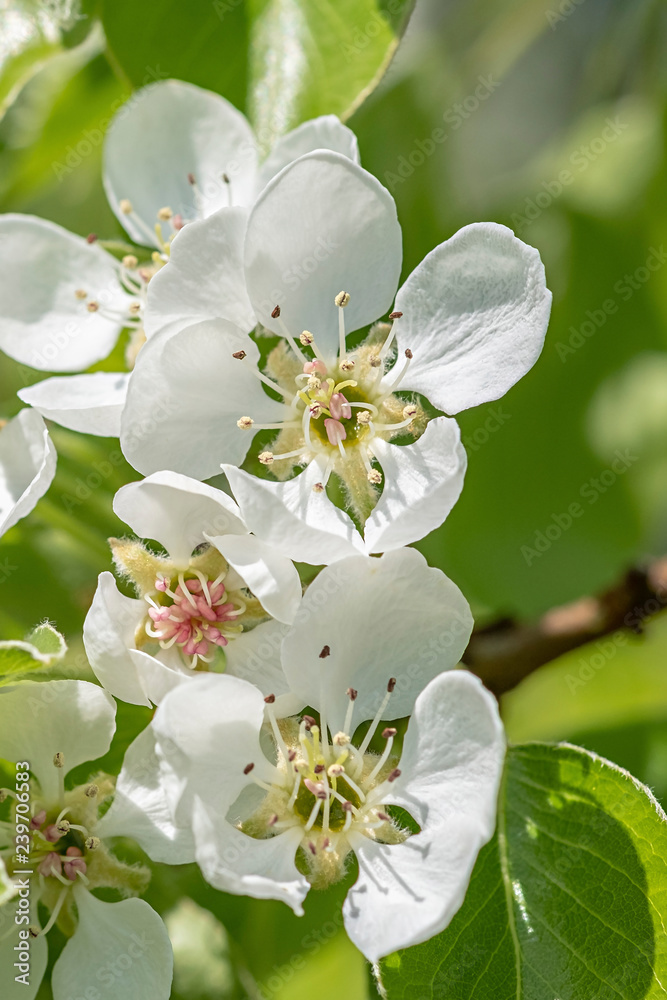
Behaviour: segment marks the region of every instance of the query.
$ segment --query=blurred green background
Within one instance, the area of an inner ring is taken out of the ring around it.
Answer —
[[[631,565],[640,565],[667,552],[667,163],[665,143],[667,8],[657,0],[419,0],[406,36],[379,86],[348,120],[359,139],[363,164],[393,192],[404,231],[404,278],[429,250],[466,223],[488,219],[507,224],[542,253],[555,302],[545,349],[534,370],[501,401],[459,415],[470,464],[463,496],[445,525],[418,547],[460,585],[481,621],[508,614],[524,618],[610,585]],[[218,90],[263,121],[252,82],[259,36],[246,57],[250,21],[269,5],[258,2],[157,2],[144,9],[126,0],[76,9],[67,4],[1,5],[0,98],[15,97],[0,124],[0,210],[38,214],[81,234],[122,235],[103,195],[100,142],[106,122],[134,87],[155,77],[177,76]],[[348,1000],[363,1000],[368,988],[364,964],[340,931],[339,904],[345,889],[311,898],[301,922],[279,904],[232,898],[210,890],[191,869],[158,871],[148,897],[167,917],[178,957],[174,997],[306,997],[316,987],[320,1000],[340,995],[342,967]],[[69,672],[87,670],[78,637],[100,571],[111,567],[104,536],[123,531],[110,510],[113,492],[136,475],[117,458],[118,442],[83,437],[53,427],[60,465],[56,481],[35,511],[0,541],[0,638],[18,638],[46,617],[68,635],[72,650]],[[509,738],[579,741],[630,769],[667,801],[667,626],[659,618],[623,649],[591,646],[541,669],[504,700]],[[44,377],[3,357],[0,369],[1,416],[17,412],[16,389]],[[585,511],[539,554],[535,540],[575,501]],[[369,53],[361,42],[335,59],[342,80],[351,78]],[[140,710],[120,709],[123,732],[133,733],[147,718]],[[122,367],[123,344],[101,368]],[[320,92],[344,86],[338,78],[321,78]],[[92,15],[100,13],[113,52],[105,54],[105,36]],[[623,473],[608,473],[619,452],[626,457]],[[392,16],[401,5],[388,2],[378,6]],[[303,107],[303,117],[322,108]]]

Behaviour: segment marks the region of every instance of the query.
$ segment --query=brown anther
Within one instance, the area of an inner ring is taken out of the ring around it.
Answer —
[[[233,353],[232,357],[238,360],[242,360],[246,357],[246,353],[243,349]]]
[[[41,930],[40,928],[34,925],[30,925],[28,928],[28,932],[31,938],[36,938],[40,936]]]
[[[276,699],[275,694],[268,694],[264,699],[265,703],[268,704],[274,704]]]
[[[255,764],[251,762],[251,763],[247,764],[243,770],[244,775],[248,775],[254,768]]]
[[[99,837],[91,836],[85,840],[84,847],[89,851],[93,851],[97,849],[101,842]]]
[[[394,691],[396,684],[396,678],[392,677],[388,680],[387,689],[388,693],[392,693]]]
[[[95,301],[90,301],[87,305],[87,309],[90,313],[95,312],[99,310],[99,303]]]
[[[279,317],[281,313],[280,305],[277,304],[274,308],[271,313],[271,318],[275,319]]]
[[[329,645],[324,645],[318,657],[323,659],[326,658],[330,655],[331,651]]]
[[[411,350],[410,349],[406,349],[404,353],[405,353],[405,357],[408,359],[412,359],[413,358],[413,354]]]
[[[253,428],[254,421],[251,417],[247,416],[242,416],[237,422],[238,429],[247,430]]]
[[[347,812],[351,812],[353,809],[353,803],[348,800],[346,800],[346,801],[342,803],[342,807],[343,811]]]
[[[382,480],[382,475],[380,471],[376,469],[371,469],[367,476],[368,481],[373,485],[377,485],[381,484]]]
[[[64,767],[65,761],[63,752],[55,752],[53,759],[53,763],[55,767],[60,768]]]
[[[273,813],[270,818],[269,817],[268,824],[269,826],[273,826],[277,823],[279,818],[277,813]]]
[[[303,721],[306,725],[306,729],[309,730],[316,725],[316,721],[313,717],[308,715],[303,715]]]
[[[222,178],[224,183],[229,184],[230,184],[230,179],[227,173],[223,171]]]
[[[391,771],[386,780],[389,782],[392,782],[398,778],[401,774],[400,769],[396,768]]]
[[[96,242],[98,238],[97,234],[93,233],[87,234],[86,241],[88,244],[92,244]]]
[[[311,852],[314,856],[317,854],[317,850],[315,845],[311,840],[308,844],[308,847]]]
[[[322,764],[316,764],[314,768],[314,773],[316,774],[320,774],[324,772],[325,768],[326,767]]]
[[[394,320],[395,320],[402,317],[403,313],[400,311],[393,311],[393,312],[389,314],[389,319]]]
[[[196,183],[195,175],[192,173],[188,173],[187,178],[189,184],[191,185],[195,185]]]
[[[388,739],[395,736],[397,733],[397,729],[392,727],[388,727],[383,730],[381,734],[383,738]]]
[[[85,300],[87,297],[87,293],[85,290],[81,289],[77,289],[75,292],[75,297],[79,300]]]
[[[316,482],[312,488],[312,492],[319,494],[323,493],[325,490],[324,484],[321,482]]]
[[[267,466],[272,464],[274,460],[274,456],[272,452],[268,451],[263,451],[258,455],[258,459],[260,463]]]
[[[295,760],[297,755],[295,750],[291,748],[288,752],[288,759],[291,763]]]
[[[335,297],[334,301],[336,306],[342,308],[346,307],[350,300],[350,294],[344,291],[340,291]]]
[[[351,701],[355,701],[358,696],[358,691],[350,686],[345,693],[350,700]]]

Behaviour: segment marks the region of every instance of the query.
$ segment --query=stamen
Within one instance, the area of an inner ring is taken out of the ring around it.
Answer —
[[[391,695],[395,688],[396,682],[396,678],[390,678],[387,687],[387,691],[364,738],[359,748],[359,753],[364,754],[372,738],[386,708],[389,702]]]
[[[304,831],[309,831],[314,824],[322,804],[322,799],[316,798],[315,802],[312,809],[308,820],[304,827]],[[312,853],[315,853],[314,848]]]
[[[345,358],[346,350],[345,322],[343,310],[348,304],[350,300],[350,296],[346,291],[341,291],[335,297],[334,301],[339,310],[338,316],[339,324],[339,358],[341,361]]]
[[[413,356],[411,349],[405,349],[405,356],[406,360],[393,382],[387,387],[383,388],[383,392],[385,396],[390,394],[397,390],[406,374]],[[392,369],[393,372],[396,369]]]
[[[299,361],[302,362],[306,361],[305,357],[297,345],[296,341],[289,332],[284,322],[281,317],[281,310],[279,305],[276,305],[271,313],[271,317],[278,320],[278,324],[282,335],[288,343]]]
[[[243,362],[248,369],[261,381],[270,388],[279,393],[291,402],[294,398],[294,394],[288,390],[284,389],[265,375],[254,365],[248,359],[245,351],[241,350],[232,354],[234,358]]]
[[[394,738],[397,732],[396,728],[387,728],[383,731],[382,735],[387,741],[384,751],[373,769],[364,781],[364,787],[369,787],[375,779],[385,764],[391,753]]]
[[[393,342],[395,335],[395,327],[393,322],[379,354],[379,359],[383,360],[386,356]],[[402,317],[403,313],[399,311],[394,311],[389,316],[389,320],[395,320]]]
[[[337,736],[344,736],[348,733],[352,732],[351,726],[354,709],[354,703],[358,697],[358,693],[356,689],[349,687],[346,693],[349,700],[344,723],[344,732]],[[346,737],[345,743],[350,743],[350,738]]]
[[[61,909],[66,897],[70,885],[66,882],[66,887],[61,891],[52,911],[49,919],[44,928],[42,928],[40,932],[41,936],[45,936],[55,924],[58,918]]]

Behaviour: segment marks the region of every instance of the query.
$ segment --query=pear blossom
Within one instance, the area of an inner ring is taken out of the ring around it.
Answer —
[[[270,181],[251,210],[244,239],[244,282],[238,282],[238,255],[224,233],[230,219],[206,219],[189,233],[188,260],[172,261],[153,284],[148,311],[152,334],[131,376],[121,422],[121,444],[128,460],[145,475],[161,466],[206,479],[222,465],[241,504],[259,512],[288,555],[313,563],[356,551],[381,552],[418,540],[443,522],[461,491],[466,462],[457,423],[445,415],[429,420],[420,397],[449,414],[501,397],[534,363],[542,349],[551,303],[539,254],[503,226],[485,222],[467,226],[432,251],[396,292],[401,266],[401,232],[392,195],[359,165],[335,152],[320,150],[302,156]],[[229,321],[232,304],[247,297],[263,330],[281,338],[262,366],[256,341]],[[269,446],[264,435],[257,457],[272,478],[262,479],[229,470],[245,461],[255,432],[279,432]],[[142,432],[164,396],[177,401],[156,432]],[[357,523],[328,499],[327,486],[333,473]],[[298,519],[307,526],[314,552],[304,540],[305,532],[285,530]],[[195,275],[216,274],[215,284],[204,279],[195,290]],[[365,340],[349,336],[373,323]],[[365,522],[363,539],[356,526]]]
[[[41,414],[25,408],[15,417],[0,428],[0,536],[33,510],[41,497],[46,493],[54,478],[57,458],[54,447]]]
[[[0,693],[0,757],[16,764],[16,785],[0,791],[0,798],[11,800],[11,820],[0,823],[0,855],[17,891],[0,912],[0,934],[0,978],[3,996],[34,998],[47,965],[47,932],[56,924],[69,939],[54,966],[52,982],[54,1000],[67,1000],[94,984],[99,1000],[118,997],[168,999],[171,985],[172,955],[168,936],[160,917],[139,896],[151,876],[144,866],[131,866],[114,857],[105,841],[108,836],[136,834],[141,843],[148,829],[153,856],[170,864],[191,860],[193,847],[187,832],[175,830],[154,795],[142,817],[122,808],[122,792],[115,812],[113,833],[106,833],[107,818],[98,816],[114,791],[114,779],[100,772],[82,786],[66,787],[66,776],[74,767],[107,753],[115,728],[115,703],[103,689],[84,681],[59,680],[46,683],[23,682]],[[95,888],[112,887],[128,897],[109,904],[93,895]],[[51,914],[41,927],[37,902]],[[129,966],[123,955],[133,957]]]
[[[345,902],[344,919],[348,934],[369,960],[424,940],[443,929],[462,903],[478,850],[492,836],[505,744],[496,702],[475,677],[455,668],[471,629],[470,611],[459,590],[438,570],[429,568],[420,553],[408,549],[371,559],[355,555],[324,570],[311,586],[328,595],[326,603],[304,599],[302,612],[282,643],[282,666],[295,699],[320,715],[287,715],[274,699],[243,678],[209,674],[165,695],[150,727],[154,740],[155,768],[125,766],[120,777],[138,811],[160,785],[175,825],[192,831],[196,858],[208,883],[226,892],[283,900],[299,915],[309,887],[324,888],[342,878],[355,854],[360,873]],[[400,753],[397,727],[386,724],[413,713]]]
[[[233,500],[220,490],[176,473],[162,472],[121,488],[114,499],[114,511],[140,538],[155,539],[168,554],[156,554],[136,539],[110,539],[117,570],[134,585],[137,597],[124,596],[110,572],[103,572],[84,625],[84,643],[91,666],[101,684],[115,697],[136,704],[158,703],[166,692],[204,669],[244,673],[251,652],[266,641],[267,624],[272,621],[291,623],[299,607],[302,584],[293,562],[248,531]],[[288,691],[279,665],[263,659],[261,672],[250,670],[251,679],[261,687],[280,695]]]
[[[356,136],[332,114],[308,121],[280,139],[260,166],[258,143],[245,117],[221,96],[181,81],[166,79],[143,88],[116,112],[104,141],[104,185],[112,208],[131,240],[143,248],[134,252],[129,245],[121,260],[93,234],[84,239],[49,221],[29,215],[7,214],[0,217],[0,349],[25,366],[53,372],[80,372],[109,355],[123,328],[132,331],[126,354],[129,368],[145,338],[144,321],[149,283],[169,259],[174,238],[190,223],[232,206],[243,227],[248,208],[269,179],[291,160],[314,148],[330,148],[358,160]],[[100,373],[54,378],[20,391],[21,399],[72,430],[118,437],[120,410],[125,398],[127,376],[123,373]],[[231,319],[247,318],[247,312],[235,312]]]

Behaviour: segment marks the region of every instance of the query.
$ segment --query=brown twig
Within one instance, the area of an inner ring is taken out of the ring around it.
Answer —
[[[474,631],[463,657],[464,664],[481,678],[485,685],[498,696],[510,690],[536,669],[569,651],[617,630],[626,628],[639,634],[646,619],[667,607],[667,557],[651,563],[646,569],[630,569],[616,585],[597,596],[582,598],[572,603],[551,610],[534,622],[523,623],[505,619]]]

